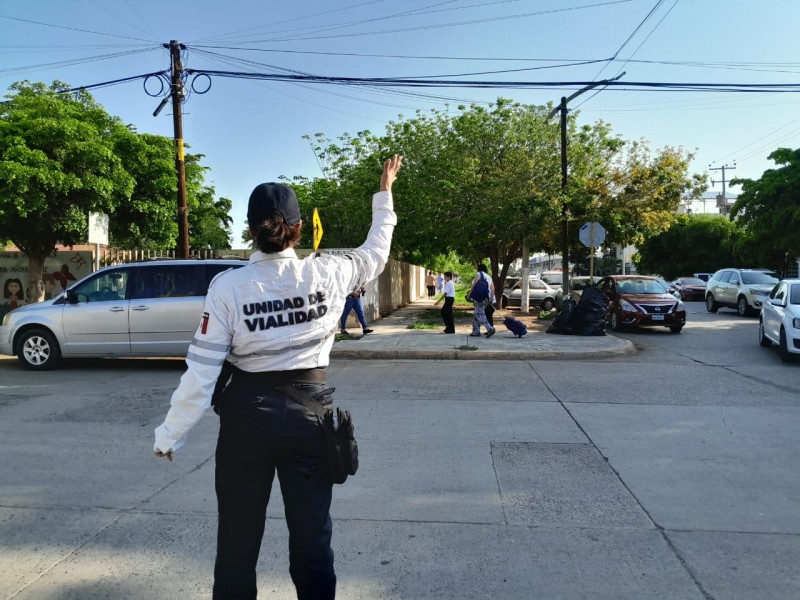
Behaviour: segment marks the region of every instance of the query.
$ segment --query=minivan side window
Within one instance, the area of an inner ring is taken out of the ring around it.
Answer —
[[[232,268],[237,268],[245,266],[247,262],[243,261],[241,265],[215,264],[207,264],[205,267],[205,278],[203,292],[203,296],[207,293],[211,280],[218,274]]]
[[[203,277],[203,265],[159,265],[155,264],[139,268],[137,277],[132,290],[131,299],[173,298],[179,297],[202,296],[206,292],[202,289]]]
[[[108,270],[80,284],[72,289],[76,296],[78,303],[110,301],[118,301],[125,300],[130,273],[130,269]]]
[[[733,271],[724,271],[718,280],[722,283],[727,283],[730,281],[731,277],[734,273]]]

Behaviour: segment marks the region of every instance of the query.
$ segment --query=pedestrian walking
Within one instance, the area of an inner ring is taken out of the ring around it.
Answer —
[[[477,272],[472,282],[468,296],[473,303],[474,313],[471,337],[480,337],[480,326],[483,325],[486,329],[486,337],[489,338],[493,336],[495,332],[495,328],[489,322],[486,315],[486,308],[491,304],[494,297],[494,286],[491,277],[488,276],[487,267],[483,264],[479,264]]]
[[[346,321],[351,311],[355,311],[357,319],[361,325],[363,334],[365,335],[374,332],[367,325],[361,300],[366,291],[363,287],[347,295],[345,306],[341,318],[341,334],[346,335],[350,335],[346,329]]]
[[[454,334],[455,330],[453,308],[455,297],[455,287],[452,278],[452,272],[448,271],[444,273],[444,279],[443,296],[438,300],[444,299],[444,303],[440,313],[445,326],[443,333],[450,334]]]
[[[257,598],[256,567],[274,475],[278,474],[289,534],[289,572],[300,600],[334,599],[336,586],[330,511],[332,484],[327,475],[327,446],[317,415],[278,388],[292,386],[292,396],[311,395],[322,404],[332,405],[332,391],[325,386],[325,369],[347,295],[381,273],[388,259],[392,234],[396,223],[391,188],[403,161],[397,154],[385,162],[378,192],[372,198],[372,225],[365,243],[345,255],[314,254],[300,261],[293,248],[300,242],[302,222],[297,198],[290,186],[273,183],[260,184],[251,194],[248,207],[248,226],[258,249],[244,268],[228,270],[212,280],[205,302],[203,316],[186,357],[187,369],[171,399],[171,407],[163,423],[155,431],[154,455],[171,459],[186,441],[188,433],[210,406],[215,387],[222,389],[216,402],[221,422],[216,452],[216,492],[219,513],[213,599]]]
[[[427,298],[434,298],[436,293],[436,279],[433,272],[429,271],[426,277],[425,282],[427,290]]]
[[[439,273],[436,278],[436,285],[437,293],[442,293],[443,291],[444,282],[444,278],[442,273]]]

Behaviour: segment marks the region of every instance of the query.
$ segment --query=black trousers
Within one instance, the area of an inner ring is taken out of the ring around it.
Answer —
[[[428,297],[431,298],[435,297],[435,286],[433,285],[428,285],[427,288]]]
[[[485,311],[486,316],[489,323],[492,327],[494,327],[493,316],[495,309],[493,304],[490,304],[486,306]]]
[[[441,316],[445,326],[445,332],[452,333],[456,332],[455,331],[453,309],[454,297],[446,297],[441,312]]]
[[[280,483],[289,535],[290,574],[296,588],[298,600],[334,599],[336,582],[333,552],[331,548],[332,524],[329,512],[333,485],[321,474],[328,457],[324,434],[316,416],[309,410],[277,391],[257,382],[237,380],[236,375],[220,399],[220,431],[216,453],[216,489],[219,515],[217,553],[214,575],[213,598],[217,600],[252,599],[257,597],[256,566],[265,526],[266,512],[275,472]],[[302,384],[301,388],[315,394],[326,387],[320,384]]]

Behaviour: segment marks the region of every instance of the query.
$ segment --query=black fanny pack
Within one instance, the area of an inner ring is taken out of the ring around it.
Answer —
[[[319,419],[326,439],[328,454],[328,477],[333,483],[338,484],[344,483],[349,475],[354,475],[358,468],[358,450],[357,443],[354,437],[354,426],[350,412],[337,407],[324,406],[311,395],[291,386],[281,386],[275,388],[296,402],[311,410]],[[333,393],[333,387],[318,394],[329,395]]]

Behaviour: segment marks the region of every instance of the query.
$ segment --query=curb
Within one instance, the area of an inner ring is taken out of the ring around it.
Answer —
[[[333,348],[329,357],[336,359],[387,360],[412,360],[417,359],[442,360],[579,360],[610,356],[622,356],[636,353],[636,348],[632,342],[618,338],[622,342],[621,346],[615,348],[579,351],[573,350],[563,351],[551,350],[529,351],[484,351],[480,350],[468,351],[454,349],[450,350],[423,350],[389,349],[384,350],[374,349],[363,349]]]

